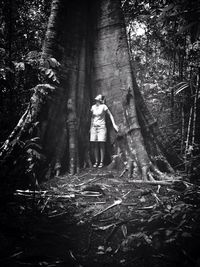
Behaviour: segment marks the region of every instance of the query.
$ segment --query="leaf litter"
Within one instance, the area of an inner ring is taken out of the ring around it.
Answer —
[[[0,247],[2,266],[105,266],[156,266],[173,266],[178,262],[182,266],[191,266],[191,258],[193,263],[199,262],[197,248],[200,242],[199,238],[200,228],[199,224],[200,214],[200,187],[181,181],[175,183],[171,182],[154,184],[130,181],[124,176],[120,177],[119,173],[110,171],[105,168],[101,170],[86,170],[78,175],[57,177],[41,185],[40,189],[35,190],[16,190],[0,211],[2,216],[0,237],[2,241]]]

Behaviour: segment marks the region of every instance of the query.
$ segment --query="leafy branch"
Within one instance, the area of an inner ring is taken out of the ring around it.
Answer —
[[[58,72],[59,68],[61,65],[54,57],[46,58],[41,57],[41,52],[33,51],[32,51],[28,53],[25,58],[24,61],[20,62],[14,62],[15,68],[18,71],[25,71],[26,67],[28,66],[39,71],[39,76],[38,74],[39,82],[44,76],[44,79],[47,78],[54,82],[58,84],[60,83],[59,80],[57,72]]]

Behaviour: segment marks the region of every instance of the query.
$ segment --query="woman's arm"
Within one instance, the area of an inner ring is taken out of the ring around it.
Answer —
[[[107,113],[109,116],[111,120],[113,127],[117,133],[119,130],[119,128],[116,124],[113,116],[109,109],[108,108]]]

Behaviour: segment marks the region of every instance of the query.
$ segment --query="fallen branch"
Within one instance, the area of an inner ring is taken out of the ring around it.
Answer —
[[[85,173],[81,175],[78,175],[78,178],[83,178],[85,176],[89,175],[89,172]]]
[[[135,209],[137,210],[151,210],[155,208],[156,206],[156,204],[155,204],[151,206],[148,206]]]
[[[130,190],[121,197],[124,199],[125,199],[125,197],[133,190]]]
[[[89,184],[90,183],[95,181],[95,182],[101,179],[106,178],[102,176],[100,177],[96,177],[82,183],[74,186],[77,187],[78,187]]]
[[[28,190],[16,190],[16,195],[17,193],[26,194],[45,194],[49,191],[40,191],[34,190],[36,191]]]
[[[160,185],[171,185],[175,182],[180,182],[180,180],[170,180],[160,181],[156,180],[152,181],[136,180],[128,180],[128,183],[132,183],[145,184]]]
[[[69,214],[69,211],[65,211],[65,212],[53,214],[54,215],[50,215],[47,217],[51,218],[58,217],[64,215]]]
[[[97,201],[88,203],[86,201],[87,204],[92,205],[97,205],[98,203],[98,205],[102,204],[106,204],[106,202],[104,201]]]
[[[161,186],[159,184],[156,192],[159,193],[160,191]]]
[[[126,167],[122,172],[119,177],[121,178],[128,170]]]
[[[44,198],[48,196],[45,194],[40,194],[28,193],[24,193],[18,192],[13,194],[16,196],[21,196],[29,198]]]
[[[58,199],[59,198],[66,198],[64,199],[68,198],[66,199],[74,198],[75,196],[76,195],[72,193],[72,194],[58,195],[52,195],[52,197],[54,197]]]
[[[162,202],[158,197],[156,194],[157,193],[152,193],[152,196],[154,196],[157,202],[158,203],[162,203]]]
[[[92,224],[92,228],[93,226],[95,231],[101,230],[99,231],[103,231],[107,230],[116,225],[116,223],[113,223],[111,224],[103,226],[93,225]]]
[[[92,191],[86,191],[78,193],[82,196],[89,196],[94,197],[98,197],[102,196],[102,194],[98,192]]]
[[[122,200],[120,199],[115,201],[114,202],[114,203],[103,210],[95,214],[93,217],[94,218],[100,215],[110,209],[116,206],[121,204],[122,202]]]
[[[44,210],[48,203],[50,199],[50,197],[48,197],[43,206],[41,210],[41,212],[42,214]]]
[[[128,206],[134,206],[138,204],[136,203],[132,203],[124,202],[126,203],[122,203],[121,205]]]

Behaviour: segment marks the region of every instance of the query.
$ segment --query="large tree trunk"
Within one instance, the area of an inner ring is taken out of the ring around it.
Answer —
[[[177,156],[168,149],[162,143],[156,127],[139,91],[132,71],[124,21],[119,0],[114,1],[110,0],[82,0],[53,0],[50,18],[43,48],[43,58],[55,58],[62,64],[59,73],[60,83],[58,87],[53,83],[40,85],[36,87],[28,108],[21,120],[1,149],[0,155],[4,176],[8,176],[11,167],[15,176],[19,171],[16,166],[25,166],[21,170],[21,174],[28,173],[38,178],[53,172],[59,174],[61,170],[75,173],[80,168],[90,163],[89,146],[89,127],[90,121],[89,112],[94,96],[98,93],[105,95],[109,107],[113,114],[120,129],[117,135],[110,128],[110,155],[112,159],[111,167],[119,166],[130,169],[134,166],[143,179],[153,179],[153,172],[159,180],[161,176],[157,164],[156,157],[162,158],[167,170],[172,171],[172,163],[178,164]],[[27,142],[32,138],[32,146]],[[173,161],[170,162],[170,157],[173,153]],[[19,158],[23,152],[26,157]],[[40,149],[39,153],[36,148]]]

